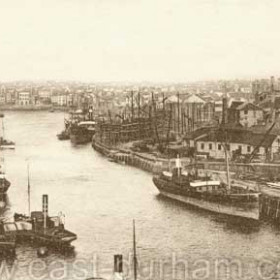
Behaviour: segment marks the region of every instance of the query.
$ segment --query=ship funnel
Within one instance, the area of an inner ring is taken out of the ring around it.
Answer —
[[[175,164],[176,162],[177,175],[180,176],[181,174],[182,169],[182,165],[181,160],[179,155],[178,153],[176,160]]]
[[[48,195],[44,194],[42,198],[42,208],[44,220],[44,229],[47,228],[47,224],[48,210]]]
[[[93,110],[92,106],[90,106],[88,112],[89,116],[89,120],[93,120]]]
[[[116,280],[123,280],[123,256],[119,254],[118,255],[114,255],[114,275],[113,279]]]

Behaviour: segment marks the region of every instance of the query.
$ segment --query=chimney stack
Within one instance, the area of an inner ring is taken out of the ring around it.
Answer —
[[[48,195],[44,194],[42,198],[42,207],[44,222],[44,229],[48,228],[47,227],[47,223],[48,211]]]
[[[274,76],[271,76],[270,80],[271,84],[270,87],[271,85],[271,91],[273,94],[274,88],[275,80]]]
[[[228,110],[227,97],[224,96],[222,102],[222,123],[224,126],[227,122],[228,124]]]

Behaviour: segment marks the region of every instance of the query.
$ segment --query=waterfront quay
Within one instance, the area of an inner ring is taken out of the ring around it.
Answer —
[[[197,261],[206,260],[211,267],[210,278],[215,279],[214,263],[220,259],[239,260],[242,264],[243,279],[247,279],[253,273],[258,274],[258,266],[264,258],[269,258],[275,266],[279,258],[278,241],[279,230],[268,224],[250,227],[240,224],[236,224],[228,219],[206,212],[197,210],[161,197],[152,182],[152,174],[134,167],[113,162],[91,148],[91,144],[75,146],[68,141],[57,141],[56,132],[63,129],[64,114],[57,112],[7,112],[5,116],[7,124],[7,135],[17,143],[16,151],[5,151],[6,173],[12,184],[8,194],[7,205],[2,214],[7,220],[14,212],[27,213],[27,195],[26,188],[27,182],[26,161],[30,162],[30,179],[32,186],[32,209],[41,209],[41,194],[48,193],[50,199],[50,208],[52,213],[64,212],[66,227],[77,233],[78,239],[73,243],[76,254],[67,256],[55,252],[40,260],[46,267],[41,273],[33,267],[35,275],[47,275],[44,279],[50,279],[49,275],[58,261],[60,265],[66,264],[69,269],[68,274],[64,279],[73,279],[74,274],[80,272],[77,262],[81,261],[89,278],[97,271],[99,276],[109,279],[112,275],[113,255],[121,253],[128,264],[132,250],[131,220],[136,219],[137,237],[137,250],[139,265],[139,278],[144,278],[148,270],[151,274],[150,279],[162,279],[160,263],[167,263],[163,275],[168,278],[172,277],[172,264],[175,258],[189,264],[191,274],[197,267]],[[16,247],[17,260],[10,263],[10,267],[16,266],[16,273],[14,279],[28,279],[28,270],[35,260],[38,260],[37,249],[27,244]],[[176,270],[177,279],[184,279],[184,267],[177,265]],[[98,260],[96,270],[92,268],[93,258]],[[278,272],[277,268],[273,266],[275,276]],[[155,266],[149,271],[152,260]],[[124,266],[126,273],[129,266]]]

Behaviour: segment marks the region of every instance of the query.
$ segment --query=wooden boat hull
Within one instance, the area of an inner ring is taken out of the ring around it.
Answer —
[[[166,182],[163,180],[154,177],[153,180],[161,195],[184,203],[195,207],[215,213],[236,217],[247,219],[256,220],[258,221],[260,216],[259,211],[259,202],[257,201],[248,203],[244,202],[228,202],[221,200],[214,201],[204,199],[203,197],[193,196],[184,191],[177,191],[170,187],[171,182]]]

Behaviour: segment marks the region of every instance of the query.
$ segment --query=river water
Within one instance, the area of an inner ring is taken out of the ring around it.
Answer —
[[[268,224],[262,224],[258,226],[250,226],[246,224],[237,224],[212,214],[188,208],[184,205],[160,197],[152,182],[152,175],[135,168],[111,162],[93,150],[91,146],[74,146],[68,141],[58,141],[55,135],[63,129],[64,113],[36,112],[5,112],[5,136],[16,142],[16,150],[0,152],[4,156],[6,173],[11,185],[8,194],[8,202],[3,215],[8,220],[14,212],[27,213],[27,161],[30,166],[32,210],[41,210],[42,194],[49,194],[49,215],[57,215],[61,210],[65,215],[65,227],[78,235],[78,239],[74,242],[75,252],[67,255],[51,251],[47,258],[37,259],[37,248],[23,243],[16,248],[16,259],[1,260],[0,279],[64,279],[85,279],[92,276],[112,279],[113,261],[113,254],[124,254],[124,274],[129,279],[133,279],[130,267],[132,248],[132,220],[135,219],[136,225],[138,265],[138,275],[140,279],[279,279],[280,275],[280,230]]]

